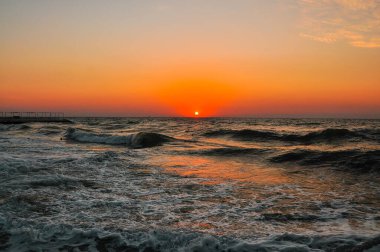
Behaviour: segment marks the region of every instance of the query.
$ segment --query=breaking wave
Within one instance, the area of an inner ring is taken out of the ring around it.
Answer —
[[[298,142],[304,143],[321,142],[329,142],[345,140],[351,140],[355,139],[362,140],[378,140],[379,133],[376,131],[367,129],[363,130],[359,130],[355,131],[342,128],[329,128],[324,130],[312,132],[305,134],[284,134],[267,131],[253,130],[249,129],[237,130],[224,129],[206,132],[203,136],[210,137],[222,137],[224,136],[233,138],[242,141],[249,141],[253,140],[262,141],[266,141],[270,140],[275,141]]]
[[[170,141],[174,140],[174,138],[161,134],[156,133],[144,132],[140,132],[135,134],[125,135],[126,136],[121,135],[99,134],[78,129],[72,128],[68,128],[65,133],[66,139],[79,142],[86,143],[95,143],[113,145],[124,145],[133,148],[142,148],[158,146]]]
[[[277,163],[295,162],[302,165],[327,165],[341,168],[350,169],[356,171],[368,172],[373,171],[380,172],[380,150],[371,150],[367,151],[357,150],[328,151],[307,150],[297,150],[289,152],[271,158],[270,161]]]

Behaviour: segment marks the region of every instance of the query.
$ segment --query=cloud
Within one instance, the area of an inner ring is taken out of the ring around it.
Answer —
[[[302,31],[301,36],[308,39],[326,43],[332,43],[340,41],[345,41],[353,46],[358,47],[375,48],[380,47],[380,0],[299,0],[299,4],[301,8],[302,22]]]

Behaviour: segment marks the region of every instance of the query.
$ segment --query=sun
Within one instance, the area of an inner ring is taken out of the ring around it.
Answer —
[[[194,114],[195,116],[199,116],[199,112],[197,111],[195,111]]]

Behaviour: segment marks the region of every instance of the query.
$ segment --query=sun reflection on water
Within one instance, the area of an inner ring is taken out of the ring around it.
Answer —
[[[251,182],[257,184],[262,184],[266,185],[286,183],[289,182],[289,177],[283,173],[281,169],[265,167],[265,168],[255,164],[244,164],[234,161],[218,160],[210,158],[181,156],[168,156],[165,160],[165,171],[176,173],[182,176],[189,176],[209,179],[206,183],[214,184],[215,183],[221,183],[224,181],[230,181]]]

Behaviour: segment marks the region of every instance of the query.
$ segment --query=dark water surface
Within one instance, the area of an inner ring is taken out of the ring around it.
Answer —
[[[226,119],[126,118],[119,119],[101,118],[74,118],[74,124],[36,123],[21,125],[0,125],[0,250],[11,251],[47,250],[82,251],[326,251],[332,250],[380,251],[380,120],[280,119]]]

